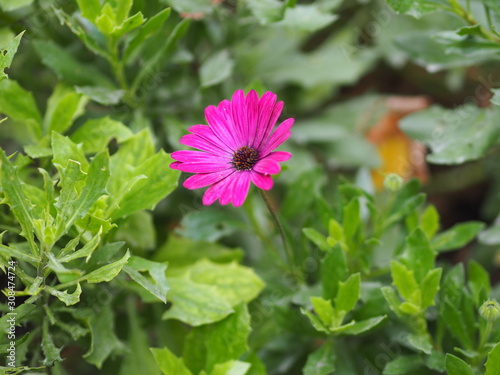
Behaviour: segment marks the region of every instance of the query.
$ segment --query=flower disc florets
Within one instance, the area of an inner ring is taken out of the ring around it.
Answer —
[[[236,170],[240,171],[247,170],[251,170],[256,163],[257,163],[259,154],[256,150],[252,148],[247,146],[243,146],[234,152],[233,157],[231,162]]]

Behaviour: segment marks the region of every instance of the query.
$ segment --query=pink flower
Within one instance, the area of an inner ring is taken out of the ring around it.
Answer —
[[[186,150],[173,152],[172,156],[176,161],[169,167],[182,171],[196,174],[186,179],[183,186],[189,189],[196,189],[209,186],[203,197],[203,204],[210,205],[218,199],[223,206],[231,202],[235,207],[241,206],[246,198],[252,181],[259,189],[268,190],[273,187],[273,180],[270,175],[279,173],[281,168],[279,163],[291,159],[292,153],[274,150],[290,137],[294,118],[287,119],[274,129],[283,108],[283,101],[276,102],[277,96],[271,92],[266,92],[260,99],[254,90],[245,95],[241,89],[234,93],[231,101],[225,100],[217,106],[206,107],[205,114],[208,125],[194,125],[188,129],[192,133],[181,137],[180,143],[202,151]]]

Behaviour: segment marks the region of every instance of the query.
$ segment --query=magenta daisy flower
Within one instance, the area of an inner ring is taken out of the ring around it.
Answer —
[[[260,99],[256,92],[252,90],[246,96],[241,89],[234,93],[231,101],[225,100],[217,106],[206,107],[205,114],[208,125],[195,125],[187,129],[192,133],[181,137],[180,143],[202,151],[186,150],[173,152],[171,156],[176,160],[170,167],[182,171],[196,174],[186,179],[183,186],[189,189],[196,189],[209,186],[203,197],[203,204],[210,205],[218,199],[223,206],[230,203],[237,207],[242,205],[245,200],[252,181],[259,189],[268,190],[273,187],[273,180],[270,175],[279,173],[281,168],[279,163],[290,159],[292,153],[274,150],[292,135],[290,129],[294,122],[292,118],[285,120],[274,130],[276,123],[283,109],[283,101],[276,102],[277,96],[271,92],[266,92]]]

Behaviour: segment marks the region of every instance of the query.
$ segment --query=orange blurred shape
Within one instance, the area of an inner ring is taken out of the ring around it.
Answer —
[[[398,124],[400,119],[406,115],[411,113],[428,107],[430,103],[426,97],[418,96],[413,97],[389,97],[386,101],[387,112],[381,118],[378,123],[369,130],[367,134],[367,139],[376,146],[381,160],[382,166],[371,171],[373,184],[377,191],[383,190],[385,176],[391,173],[395,173],[407,180],[413,177],[418,177],[424,184],[428,179],[428,172],[425,160],[426,150],[424,145],[411,139],[400,130]]]

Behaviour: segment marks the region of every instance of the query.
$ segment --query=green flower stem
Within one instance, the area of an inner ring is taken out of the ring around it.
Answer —
[[[288,264],[291,266],[294,261],[294,256],[292,251],[287,240],[285,232],[277,214],[276,208],[272,204],[268,195],[264,190],[259,189],[261,195],[279,230],[280,234],[282,240],[286,255]]]
[[[475,26],[479,24],[471,13],[463,8],[460,3],[456,0],[447,0],[452,7],[452,12],[456,14],[465,20],[470,26]],[[500,38],[493,32],[491,32],[480,25],[479,30],[484,38],[497,43],[500,43]]]
[[[487,321],[485,328],[481,333],[480,338],[480,340],[478,348],[478,352],[481,353],[486,343],[487,343],[492,331],[494,322],[492,321]]]

